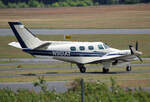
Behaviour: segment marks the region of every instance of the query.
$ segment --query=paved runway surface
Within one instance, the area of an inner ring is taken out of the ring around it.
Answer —
[[[150,29],[31,29],[31,30],[34,34],[47,35],[56,35],[60,34],[58,35],[71,34],[150,34]],[[0,29],[0,36],[14,35],[12,31],[10,30],[12,29]]]
[[[36,92],[40,92],[41,91],[40,87],[34,87],[33,83],[29,82],[20,82],[18,83],[0,83],[0,88],[9,88],[13,90],[13,91],[17,91],[18,89],[22,89],[35,90]],[[63,92],[67,91],[70,87],[67,83],[68,82],[62,81],[56,81],[54,82],[48,82],[46,83],[47,85],[48,90],[55,90],[57,92]]]

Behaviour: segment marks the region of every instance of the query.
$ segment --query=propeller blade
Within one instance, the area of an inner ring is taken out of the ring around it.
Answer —
[[[142,58],[139,56],[137,56],[140,61],[143,62]]]
[[[138,49],[138,41],[136,41],[136,52]]]
[[[131,52],[131,54],[134,54],[135,52],[135,50],[133,46],[131,45],[129,45],[129,48]]]
[[[129,45],[129,49],[130,49],[132,55],[134,55],[142,62],[143,62],[142,58],[139,56],[142,55],[142,52],[139,52],[138,49],[138,41],[136,41],[136,48],[135,48],[131,45]]]

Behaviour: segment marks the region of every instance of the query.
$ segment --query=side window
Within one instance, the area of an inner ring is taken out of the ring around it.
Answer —
[[[99,43],[98,48],[101,49],[99,50],[104,49],[102,45],[100,44]]]
[[[84,46],[80,46],[79,49],[81,50],[85,50],[85,47]]]
[[[73,46],[71,47],[70,48],[71,51],[76,51],[76,47]]]
[[[92,46],[88,46],[89,51],[90,50],[93,50],[95,48]]]
[[[104,44],[103,44],[106,50],[107,49],[110,47],[108,45]]]

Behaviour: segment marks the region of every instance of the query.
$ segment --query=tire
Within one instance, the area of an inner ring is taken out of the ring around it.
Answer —
[[[131,66],[127,66],[126,69],[126,71],[131,71],[132,67],[131,69]]]
[[[80,72],[83,73],[87,72],[86,71],[86,69],[87,68],[84,67],[80,68]]]
[[[107,69],[103,68],[103,73],[108,73],[109,71],[109,69]]]

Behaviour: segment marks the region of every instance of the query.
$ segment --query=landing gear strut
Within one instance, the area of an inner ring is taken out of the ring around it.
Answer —
[[[103,62],[103,73],[108,73],[109,71],[110,66],[110,62]]]
[[[131,71],[132,70],[131,66],[127,66],[126,69],[126,71]]]
[[[86,67],[82,64],[77,64],[78,68],[79,68],[81,73],[85,73],[86,71]]]
[[[107,69],[103,68],[103,73],[108,73],[109,71],[109,69]]]

